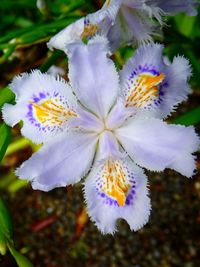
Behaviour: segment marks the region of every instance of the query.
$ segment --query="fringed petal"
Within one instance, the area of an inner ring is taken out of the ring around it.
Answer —
[[[89,216],[95,223],[99,230],[104,234],[108,233],[112,234],[117,230],[116,221],[121,218],[126,220],[132,230],[136,231],[148,222],[150,211],[151,209],[150,200],[148,196],[147,179],[142,170],[127,159],[128,160],[107,160],[100,164],[97,163],[93,168],[86,180],[84,189],[88,212]]]
[[[14,105],[6,104],[3,108],[3,118],[8,125],[13,126],[21,120],[23,121],[22,134],[36,143],[43,143],[49,140],[56,135],[64,131],[68,128],[68,122],[77,116],[76,109],[77,102],[69,85],[62,79],[56,78],[50,75],[42,73],[38,71],[34,71],[30,74],[23,74],[20,76],[16,77],[10,85],[11,88],[16,95],[16,104]]]

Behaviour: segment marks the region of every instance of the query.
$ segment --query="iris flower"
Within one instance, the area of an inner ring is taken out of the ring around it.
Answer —
[[[76,21],[65,28],[53,37],[51,39],[47,45],[51,48],[57,48],[65,51],[67,49],[67,45],[81,39],[88,38],[96,34],[100,34],[107,37],[110,43],[112,52],[121,46],[127,44],[132,44],[145,43],[151,41],[153,36],[160,35],[160,29],[163,24],[162,17],[165,15],[174,15],[180,12],[185,12],[189,15],[193,16],[197,14],[195,7],[197,1],[193,0],[118,0],[107,0],[100,10]]]
[[[174,169],[183,175],[189,177],[193,175],[195,167],[195,160],[192,154],[198,149],[199,141],[193,127],[188,127],[177,125],[170,125],[163,121],[175,108],[177,104],[186,99],[190,90],[187,83],[191,70],[187,60],[182,57],[175,57],[171,65],[164,63],[162,56],[162,45],[152,44],[141,46],[118,74],[112,60],[108,58],[109,48],[106,39],[97,36],[86,45],[80,42],[68,47],[69,57],[69,83],[61,79],[36,71],[16,77],[11,84],[11,88],[16,95],[16,105],[4,104],[3,115],[5,121],[12,126],[23,120],[22,134],[37,143],[43,143],[43,146],[16,170],[16,174],[19,178],[31,181],[33,189],[39,189],[45,191],[75,183],[80,181],[82,177],[86,177],[84,184],[84,193],[87,204],[88,214],[103,233],[115,233],[117,219],[122,218],[127,221],[131,229],[135,231],[141,228],[148,220],[151,208],[147,184],[147,178],[142,167],[152,171],[162,171],[166,168]]]

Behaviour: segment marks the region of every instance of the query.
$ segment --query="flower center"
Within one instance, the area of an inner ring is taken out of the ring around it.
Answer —
[[[115,130],[110,127],[109,126],[107,123],[107,119],[105,119],[101,121],[101,126],[94,131],[96,132],[100,135],[105,132],[108,131],[109,132],[113,132],[113,130]]]

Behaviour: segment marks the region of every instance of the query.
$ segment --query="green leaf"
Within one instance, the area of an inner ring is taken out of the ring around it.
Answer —
[[[9,103],[13,102],[15,98],[15,94],[7,87],[0,90],[0,108],[2,108],[2,107],[5,103]]]
[[[15,259],[19,267],[33,267],[32,263],[23,255],[17,251],[16,251],[14,247],[10,245],[8,245],[8,247],[10,251],[10,252]]]
[[[8,43],[9,41],[14,39],[27,32],[27,31],[31,31],[31,30],[35,29],[35,26],[29,26],[29,27],[18,29],[13,29],[10,33],[10,31],[3,36],[0,37],[0,43]]]
[[[196,17],[194,16],[189,16],[185,14],[180,14],[174,17],[176,24],[177,28],[181,34],[185,35],[183,36],[191,37],[193,32],[194,26],[196,21]]]
[[[1,255],[5,255],[6,254],[7,246],[7,239],[5,235],[0,228],[0,253]]]
[[[10,127],[8,127],[4,122],[0,127],[0,162],[4,156],[8,146],[10,142],[11,136],[11,132]]]
[[[2,44],[6,45],[6,43],[8,43],[14,45],[21,45],[33,42],[34,41],[38,41],[38,38],[42,38],[49,37],[55,34],[60,30],[81,17],[80,15],[71,15],[61,19],[57,20],[46,23],[42,23],[40,22],[36,24],[36,23],[32,26],[27,27],[20,29],[14,29],[3,36],[0,37],[0,44]]]
[[[81,17],[76,15],[74,16],[69,16],[64,19],[51,22],[44,24],[40,24],[36,25],[35,23],[35,27],[33,30],[31,25],[30,30],[28,26],[26,29],[26,32],[19,37],[19,36],[14,39],[11,40],[13,40],[12,44],[19,45],[31,43],[38,41],[41,39],[47,38],[49,39],[51,35],[53,35],[57,33],[60,30],[76,20],[80,18]],[[1,43],[1,39],[0,37],[0,41]]]
[[[0,197],[0,254],[5,255],[6,253],[7,246],[7,242],[12,240],[13,230],[11,217],[9,212],[2,199]]]
[[[200,107],[198,107],[194,109],[173,120],[172,122],[176,124],[180,124],[188,126],[191,125],[195,125],[199,123],[200,121]]]
[[[11,217],[10,213],[7,208],[3,200],[0,197],[0,224],[1,228],[0,228],[2,232],[4,232],[7,236],[8,238],[12,237],[13,233],[13,229]]]
[[[14,247],[14,243],[12,239],[13,233],[13,229],[11,217],[9,212],[4,203],[2,199],[0,197],[0,253],[5,256],[7,247],[10,251],[10,252],[15,259],[19,267],[33,267],[33,266],[29,260],[23,255],[17,251],[16,250]]]

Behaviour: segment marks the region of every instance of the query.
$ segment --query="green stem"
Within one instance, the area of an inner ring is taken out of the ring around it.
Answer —
[[[54,51],[51,55],[46,61],[46,62],[43,63],[40,68],[41,72],[45,72],[48,71],[48,70],[59,58],[63,56],[64,53],[62,51],[56,50],[58,51]]]

